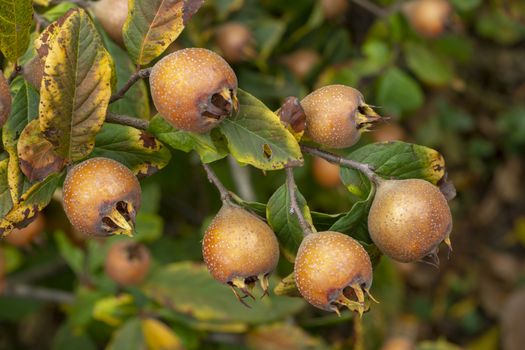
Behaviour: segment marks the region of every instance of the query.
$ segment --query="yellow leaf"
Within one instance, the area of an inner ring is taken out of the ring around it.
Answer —
[[[161,322],[155,319],[151,318],[147,318],[142,320],[141,324],[143,333],[147,346],[148,350],[182,350],[183,348],[181,342],[177,336],[172,331],[168,326]]]

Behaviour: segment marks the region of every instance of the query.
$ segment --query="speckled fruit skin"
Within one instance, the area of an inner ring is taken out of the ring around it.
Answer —
[[[312,168],[313,176],[317,183],[324,187],[329,189],[338,187],[341,183],[340,176],[340,167],[323,159],[318,157],[313,157],[313,163]]]
[[[235,73],[224,59],[210,50],[199,48],[187,48],[175,52],[161,59],[153,68],[150,76],[151,92],[154,103],[159,113],[175,128],[196,133],[204,133],[216,127],[223,119],[231,114],[236,105],[236,94],[238,82]],[[231,97],[229,107],[223,110],[213,104],[213,97],[221,93],[229,93]],[[213,116],[206,115],[213,112]]]
[[[447,201],[437,187],[426,181],[419,179],[409,179],[407,180],[387,180],[380,183],[377,189],[368,217],[368,226],[371,238],[380,250],[386,255],[397,261],[404,262],[417,261],[435,252],[438,245],[449,236],[452,228],[452,216]]]
[[[230,22],[218,27],[216,35],[216,42],[223,56],[228,62],[235,63],[240,62],[248,58],[249,55],[247,49],[249,49],[252,44],[253,40],[251,32],[246,25],[236,22]]]
[[[305,237],[299,248],[294,267],[295,281],[301,295],[312,305],[322,310],[333,311],[335,301],[346,287],[356,283],[366,290],[371,287],[373,276],[372,265],[369,256],[361,245],[355,240],[348,236],[338,232],[330,231],[311,233]]]
[[[4,125],[8,118],[11,110],[11,104],[12,102],[8,83],[4,76],[2,71],[0,69],[0,129]]]
[[[345,148],[354,145],[359,139],[361,134],[357,128],[358,124],[356,118],[358,111],[358,107],[364,104],[364,99],[361,93],[357,89],[342,85],[329,85],[313,91],[300,102],[306,115],[306,135],[314,141],[322,146],[330,148]]]
[[[72,225],[80,232],[89,235],[106,236],[112,233],[104,230],[102,219],[121,201],[126,201],[132,204],[134,209],[130,215],[133,222],[136,214],[140,207],[141,197],[141,190],[139,182],[132,172],[125,166],[113,160],[99,157],[86,160],[70,170],[64,183],[63,191],[64,209]]]
[[[415,0],[409,2],[404,5],[404,11],[411,25],[416,31],[425,36],[431,38],[439,36],[444,30],[447,19],[451,12],[451,6],[447,0]]]
[[[128,15],[128,0],[101,0],[96,2],[90,3],[93,11],[96,17],[106,32],[112,40],[121,45],[124,45],[122,30]]]
[[[140,284],[149,272],[151,261],[149,250],[143,245],[138,243],[126,240],[117,242],[111,246],[106,257],[105,264],[105,270],[107,275],[115,282],[122,286],[128,286]]]
[[[246,279],[268,274],[275,269],[279,259],[279,245],[275,235],[271,228],[259,218],[244,209],[228,205],[224,205],[213,220],[206,232],[203,241],[202,250],[204,261],[213,277],[220,282],[229,283],[238,277]]]
[[[36,218],[27,226],[23,228],[19,229],[14,229],[5,237],[5,241],[9,244],[19,247],[23,247],[28,246],[32,242],[35,237],[42,233],[45,227],[45,220],[42,214],[37,214]]]

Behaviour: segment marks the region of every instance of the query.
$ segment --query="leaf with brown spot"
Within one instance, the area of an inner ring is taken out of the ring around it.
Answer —
[[[294,136],[289,132],[281,122],[278,116],[259,100],[248,93],[239,89],[237,94],[239,102],[239,112],[235,115],[222,121],[218,128],[226,137],[231,154],[240,162],[250,164],[262,170],[276,170],[281,169],[288,165],[301,165],[304,160],[298,143]]]
[[[0,3],[0,50],[11,62],[15,62],[19,57],[23,55],[29,45],[30,37],[30,32],[33,21],[33,13],[32,0],[2,0]]]
[[[69,163],[85,158],[93,149],[96,135],[100,130],[105,119],[111,93],[112,65],[111,57],[105,49],[98,33],[88,14],[83,9],[74,9],[67,12],[61,20],[61,25],[46,41],[47,49],[39,110],[40,128],[44,136],[54,147],[57,154]]]
[[[37,183],[32,186],[22,195],[19,203],[15,205],[4,215],[0,219],[0,237],[15,228],[22,227],[40,211],[49,204],[54,192],[58,186],[63,176],[63,173],[51,175],[43,181]]]
[[[11,114],[7,122],[2,129],[2,139],[5,150],[9,153],[8,177],[8,181],[12,199],[14,203],[18,203],[20,197],[31,185],[29,181],[20,170],[17,146],[19,138],[26,125],[38,116],[38,112],[39,96],[37,91],[28,83],[24,81],[14,97]]]
[[[95,148],[90,157],[104,157],[113,159],[125,165],[129,168],[139,177],[145,177],[154,173],[168,164],[171,157],[170,151],[159,141],[149,134],[144,131],[127,126],[112,124],[105,124],[100,133],[97,135]]]
[[[0,69],[0,128],[2,128],[9,116],[11,109],[11,104],[12,102],[8,83],[4,76],[2,71]]]
[[[64,159],[55,153],[53,145],[47,140],[43,136],[40,130],[38,120],[32,120],[24,129],[18,141],[18,155],[20,168],[30,182],[40,181],[53,173],[59,172],[65,165]]]
[[[178,37],[184,28],[188,20],[195,14],[202,4],[203,0],[129,0],[129,14],[123,28],[124,43],[130,55],[137,64],[142,65],[148,64],[154,59],[164,52],[167,47]]]
[[[8,163],[9,159],[4,159],[0,161],[0,217],[2,217],[10,211],[13,205],[10,192],[8,180],[7,176],[8,174]]]

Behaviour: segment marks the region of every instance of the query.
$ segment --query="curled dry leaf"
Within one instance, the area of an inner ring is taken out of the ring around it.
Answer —
[[[17,145],[20,168],[30,182],[41,181],[49,175],[59,171],[65,166],[65,160],[55,152],[53,146],[41,133],[38,120],[33,120],[23,130]]]

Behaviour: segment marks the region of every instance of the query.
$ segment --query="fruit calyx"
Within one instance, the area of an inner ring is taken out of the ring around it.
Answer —
[[[371,106],[363,102],[358,106],[355,116],[356,128],[362,132],[367,132],[371,130],[376,124],[383,122],[389,118],[383,117],[373,110]]]
[[[102,229],[108,233],[108,235],[114,234],[121,235],[126,235],[132,238],[134,231],[134,225],[136,213],[132,203],[127,201],[118,201],[113,207],[102,219]]]
[[[361,283],[353,282],[343,289],[339,291],[334,299],[331,303],[331,310],[335,312],[339,317],[341,316],[340,312],[340,308],[345,307],[351,311],[356,312],[362,317],[363,314],[369,310],[369,304],[365,302],[365,294],[369,296],[370,299],[376,303],[380,303],[371,295],[368,288],[365,283],[359,284]],[[351,299],[354,297],[358,300],[356,301]]]
[[[265,296],[269,296],[269,273],[261,274],[257,276],[250,276],[246,278],[240,277],[235,277],[227,283],[233,292],[238,301],[242,303],[245,307],[251,308],[251,306],[244,301],[243,298],[249,297],[254,300],[256,299],[252,292],[252,291],[258,281],[263,292],[261,299]],[[244,294],[242,295],[238,294],[240,290]]]
[[[237,97],[234,91],[224,86],[221,90],[213,94],[208,97],[207,102],[201,105],[201,114],[206,117],[211,118],[218,121],[222,121],[225,118],[232,115],[236,111],[238,110],[239,104]]]

